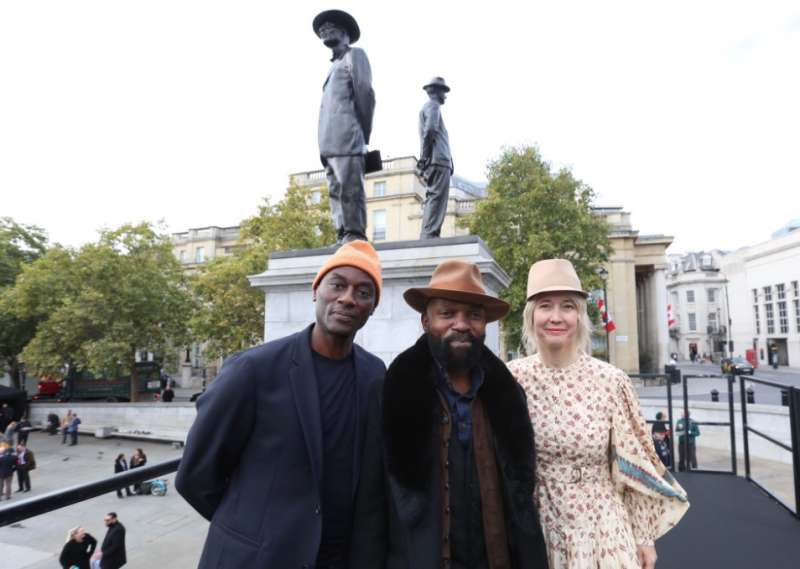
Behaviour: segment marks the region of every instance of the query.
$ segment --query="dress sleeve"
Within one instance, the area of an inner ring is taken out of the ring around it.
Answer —
[[[688,500],[685,492],[657,456],[647,424],[643,417],[630,380],[624,373],[619,372],[617,394],[613,414],[610,455],[612,466],[612,476],[629,514],[635,541],[641,545],[653,545],[654,541],[677,523],[688,508]]]

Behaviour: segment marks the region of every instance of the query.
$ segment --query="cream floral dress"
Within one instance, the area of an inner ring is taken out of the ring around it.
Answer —
[[[652,545],[654,540],[674,526],[689,506],[685,492],[664,467],[655,452],[648,427],[642,416],[630,380],[624,372],[602,361],[583,355],[572,365],[561,369],[545,367],[538,354],[508,363],[509,369],[526,391],[535,437],[537,480],[536,501],[548,551],[550,569],[639,569],[636,556],[636,544]]]

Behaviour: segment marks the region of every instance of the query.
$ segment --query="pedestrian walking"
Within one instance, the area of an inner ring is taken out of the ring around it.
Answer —
[[[3,433],[3,442],[9,446],[13,448],[15,445],[15,440],[17,433],[17,422],[12,420],[7,425]]]
[[[61,423],[62,443],[60,444],[66,444],[69,432],[70,425],[73,417],[71,410],[68,410],[67,413]]]
[[[11,500],[11,487],[13,478],[13,474],[16,468],[16,457],[11,447],[2,442],[0,445],[0,501],[4,496],[7,500]]]
[[[35,456],[31,450],[27,448],[25,444],[21,443],[17,445],[16,462],[16,468],[18,480],[18,488],[17,492],[29,492],[31,489],[30,472],[36,468]]]
[[[90,560],[97,546],[97,540],[82,527],[78,526],[71,529],[68,534],[67,540],[62,549],[59,559],[62,569],[90,569]]]
[[[114,470],[115,474],[127,471],[129,467],[124,454],[120,453],[115,460],[114,466]],[[127,485],[124,489],[127,496],[132,496],[133,494],[130,489]],[[123,496],[121,487],[116,490],[117,498],[122,498]]]

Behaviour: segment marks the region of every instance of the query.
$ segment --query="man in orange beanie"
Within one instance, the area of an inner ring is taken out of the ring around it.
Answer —
[[[220,373],[197,403],[197,417],[189,434],[175,483],[177,489],[198,512],[212,522],[198,568],[228,568],[312,567],[346,569],[354,499],[358,483],[365,432],[367,400],[371,386],[381,383],[386,368],[381,360],[353,343],[355,335],[365,324],[379,302],[382,283],[380,262],[376,251],[366,241],[353,241],[342,246],[320,269],[312,285],[316,321],[303,331],[228,357]]]

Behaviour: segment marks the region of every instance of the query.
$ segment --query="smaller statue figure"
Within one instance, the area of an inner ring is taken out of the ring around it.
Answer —
[[[439,238],[448,203],[450,179],[454,170],[449,143],[449,137],[443,121],[440,108],[445,102],[447,94],[450,90],[442,77],[435,77],[423,87],[429,97],[419,114],[419,130],[421,149],[416,173],[426,188],[426,194],[423,210],[423,215],[420,239]]]

